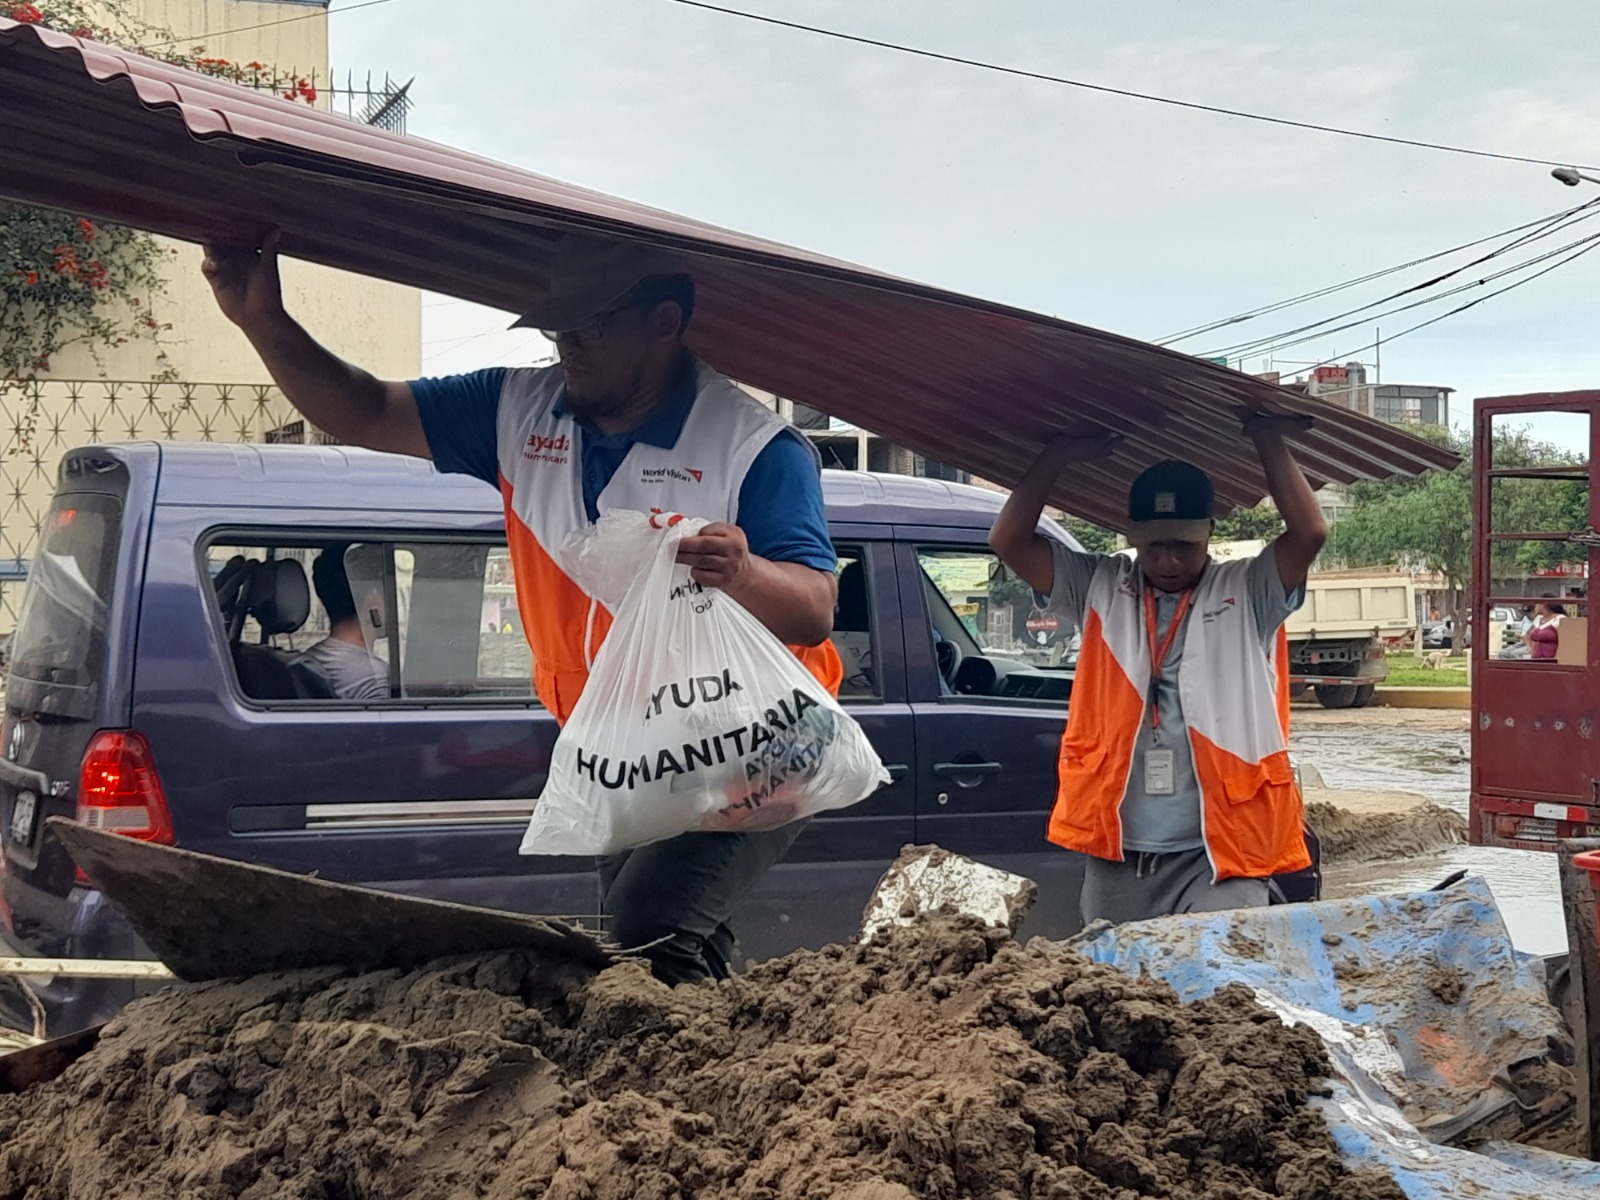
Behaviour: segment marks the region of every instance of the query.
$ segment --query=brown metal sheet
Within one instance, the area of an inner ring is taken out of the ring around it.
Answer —
[[[612,962],[616,953],[595,935],[559,921],[356,887],[102,832],[56,816],[46,825],[107,900],[125,917],[151,951],[187,982],[333,965],[359,970],[416,967],[445,956],[513,949],[531,950],[557,963],[598,970]]]
[[[0,1056],[0,1095],[21,1093],[33,1086],[59,1077],[73,1064],[94,1048],[104,1027],[103,1023]]]
[[[1106,426],[1127,436],[1115,460],[1073,471],[1051,497],[1059,506],[1113,528],[1124,524],[1123,495],[1134,473],[1162,457],[1187,458],[1211,472],[1223,505],[1253,505],[1267,490],[1252,448],[1238,433],[1244,411],[1299,412],[1319,419],[1295,450],[1314,482],[1347,482],[1456,465],[1449,451],[1399,429],[1194,358],[1092,328],[929,287],[533,174],[416,138],[394,136],[281,98],[32,26],[0,22],[0,196],[65,208],[187,240],[254,241],[276,226],[286,254],[514,311],[545,288],[551,247],[562,231],[589,230],[670,246],[690,257],[700,290],[691,343],[706,359],[734,377],[872,430],[911,450],[1002,484],[1014,483],[1048,436],[1061,429]]]

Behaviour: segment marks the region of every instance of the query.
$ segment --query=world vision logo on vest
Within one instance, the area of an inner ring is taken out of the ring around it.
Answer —
[[[704,471],[700,469],[672,467],[660,467],[641,469],[640,480],[641,484],[655,484],[673,481],[685,483],[699,483],[703,481]]]
[[[554,436],[543,435],[535,433],[529,437],[523,451],[523,458],[529,461],[561,465],[567,463],[571,448],[571,439],[565,434]]]
[[[1236,610],[1236,597],[1229,596],[1222,599],[1218,607],[1202,612],[1202,617],[1205,622],[1209,623],[1224,615]]]

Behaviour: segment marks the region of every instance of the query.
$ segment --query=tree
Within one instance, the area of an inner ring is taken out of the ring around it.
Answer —
[[[1284,524],[1277,510],[1269,504],[1263,504],[1250,508],[1238,508],[1215,521],[1214,541],[1234,541],[1251,540],[1272,541],[1284,531]]]
[[[1076,517],[1065,517],[1061,522],[1063,527],[1085,550],[1100,553],[1114,553],[1118,548],[1118,535],[1113,531]]]
[[[1332,526],[1326,555],[1350,567],[1389,566],[1427,570],[1445,579],[1449,611],[1457,629],[1463,629],[1463,595],[1470,579],[1473,546],[1472,509],[1473,444],[1441,430],[1428,435],[1462,454],[1463,463],[1451,471],[1433,471],[1420,476],[1350,484],[1351,512]],[[1587,484],[1559,479],[1499,479],[1493,483],[1492,522],[1496,532],[1560,532],[1585,530],[1589,521]],[[1490,563],[1496,578],[1507,578],[1565,563],[1586,561],[1587,551],[1578,543],[1557,541],[1511,541],[1496,543]],[[1544,467],[1581,464],[1582,456],[1534,439],[1526,428],[1499,431],[1493,441],[1492,460],[1499,467]]]
[[[1283,532],[1284,525],[1277,511],[1268,503],[1251,508],[1239,508],[1216,520],[1214,537],[1215,541],[1259,540],[1270,541]],[[1061,522],[1066,531],[1087,550],[1102,553],[1114,553],[1119,547],[1119,536],[1115,532],[1076,517],[1066,517]]]

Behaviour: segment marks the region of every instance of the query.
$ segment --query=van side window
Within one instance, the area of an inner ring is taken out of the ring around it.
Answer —
[[[838,590],[832,639],[843,663],[843,678],[840,689],[840,700],[871,698],[881,695],[879,675],[875,660],[872,609],[864,551],[859,547],[837,547],[838,560],[837,573]]]
[[[399,624],[402,694],[406,697],[495,696],[526,699],[532,696],[532,658],[517,612],[508,553],[503,545],[441,542],[404,543],[394,547],[395,583],[401,618]]]
[[[1025,582],[1004,572],[995,554],[972,547],[922,546],[917,551],[942,694],[1016,700],[1058,701],[1070,692],[1070,681],[1064,670],[1073,664],[1074,628],[1034,609],[1033,595]]]
[[[232,536],[207,548],[207,564],[230,659],[241,691],[252,700],[382,704],[412,700],[532,702],[531,659],[517,619],[505,545],[485,540],[420,540],[401,543],[360,539],[308,543],[304,538],[277,540],[264,534],[258,542]]]

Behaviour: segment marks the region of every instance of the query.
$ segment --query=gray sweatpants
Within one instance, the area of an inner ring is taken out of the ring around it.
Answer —
[[[1099,920],[1122,923],[1178,913],[1223,911],[1228,909],[1267,906],[1272,900],[1272,885],[1269,879],[1229,878],[1213,884],[1211,865],[1203,848],[1164,854],[1130,852],[1124,862],[1087,857],[1081,904],[1084,923]]]

